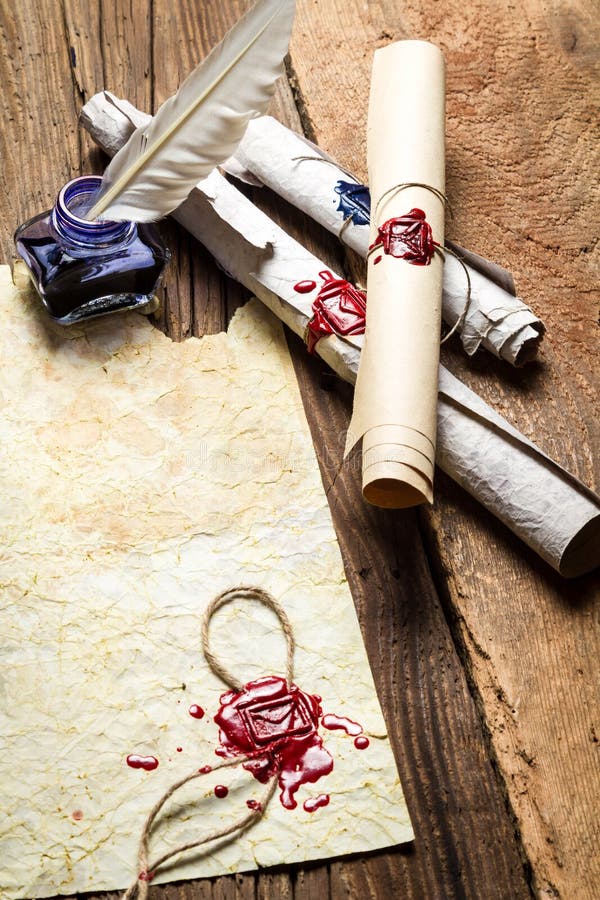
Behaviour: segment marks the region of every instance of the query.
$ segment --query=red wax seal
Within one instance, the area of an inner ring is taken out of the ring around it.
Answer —
[[[431,226],[426,220],[426,216],[423,210],[414,207],[408,214],[390,219],[378,228],[378,234],[376,239],[370,246],[370,250],[381,246],[384,253],[405,260],[414,265],[424,266],[429,265],[434,254],[435,247],[440,245],[433,239]]]
[[[333,769],[333,757],[324,747],[318,733],[319,719],[321,715],[320,697],[303,692],[295,685],[288,685],[284,678],[268,676],[249,683],[239,692],[231,691],[221,696],[221,706],[214,719],[220,729],[219,736],[221,744],[216,753],[222,757],[248,756],[252,758],[242,765],[261,783],[265,783],[277,773],[280,790],[280,801],[285,808],[294,809],[297,805],[294,795],[302,784],[315,782]]]
[[[344,279],[337,279],[328,271],[319,272],[323,282],[318,295],[312,305],[313,315],[308,324],[308,337],[307,344],[309,352],[314,352],[315,345],[322,336],[333,333],[341,335],[354,335],[363,334],[365,329],[366,303],[366,294]]]

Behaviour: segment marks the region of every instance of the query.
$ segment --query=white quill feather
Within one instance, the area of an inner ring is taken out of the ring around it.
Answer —
[[[249,119],[264,112],[273,94],[276,80],[283,72],[283,61],[288,48],[295,8],[295,0],[260,0],[236,24],[186,80],[177,93],[163,104],[148,125],[138,128],[111,162],[105,172],[99,194],[87,215],[88,219],[132,220],[142,222],[154,221],[166,215],[182,203],[196,183],[232,154],[243,136]]]

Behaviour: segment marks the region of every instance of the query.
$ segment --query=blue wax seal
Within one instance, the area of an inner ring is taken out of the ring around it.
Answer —
[[[335,186],[334,190],[339,196],[339,204],[337,207],[337,211],[341,212],[344,220],[351,218],[352,222],[357,225],[369,224],[370,218],[370,193],[367,186],[350,182],[339,180]]]

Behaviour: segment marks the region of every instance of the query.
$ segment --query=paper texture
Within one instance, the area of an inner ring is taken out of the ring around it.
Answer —
[[[200,651],[200,625],[204,606],[221,590],[248,581],[266,588],[284,605],[296,634],[295,681],[303,690],[322,695],[324,711],[347,716],[363,725],[371,745],[361,752],[343,732],[320,732],[335,761],[331,775],[298,791],[298,808],[289,812],[274,798],[262,820],[238,840],[219,844],[209,856],[196,855],[157,877],[157,881],[206,876],[373,849],[411,839],[412,832],[356,618],[288,351],[280,324],[256,300],[237,313],[227,333],[174,344],[140,315],[126,314],[63,329],[48,320],[34,292],[20,293],[11,286],[8,267],[0,267],[3,438],[0,451],[2,488],[2,700],[0,716],[0,895],[5,898],[46,896],[125,888],[136,874],[137,843],[146,814],[168,785],[200,766],[216,762],[217,728],[212,719],[225,687],[207,668]],[[192,782],[171,805],[174,814],[152,839],[153,854],[235,820],[264,789],[249,773],[235,768]],[[244,606],[217,614],[211,626],[211,647],[243,681],[285,671],[285,642],[272,612]],[[151,772],[128,768],[125,757],[131,753],[156,756],[160,766]],[[310,815],[301,808],[305,798],[330,793],[330,804]],[[217,801],[212,792],[216,782],[230,787],[228,798]],[[192,703],[207,710],[202,721],[187,714]]]
[[[441,366],[439,370],[437,464],[559,572],[568,577],[578,576],[600,565],[600,499],[576,479],[554,463],[473,392]],[[309,298],[293,290],[299,278],[316,278],[325,265],[285,232],[220,175],[214,172],[177,212],[178,219],[213,254],[221,266],[249,289],[299,336],[303,337],[313,309]],[[319,339],[315,350],[344,380],[355,383],[364,336],[345,338],[333,335]],[[104,147],[119,132],[123,141],[131,127],[124,115],[116,122],[99,113],[91,102],[86,105],[88,126],[95,139]],[[99,94],[94,100],[104,109],[108,102]]]
[[[322,151],[272,118],[265,116],[251,121],[236,154],[225,166],[227,171],[243,180],[258,179],[289,202],[308,214],[365,259],[369,244],[369,207],[361,209],[361,193],[352,201],[352,185],[357,186],[356,177],[342,169]],[[471,281],[471,297],[464,325],[460,328],[462,344],[466,352],[472,356],[480,346],[514,365],[520,366],[535,357],[545,329],[533,311],[516,296],[512,278],[506,283],[507,272],[500,267],[457,245],[451,244],[467,264]],[[466,276],[461,264],[448,253],[443,268],[442,316],[449,326],[454,326],[464,313],[466,298]],[[342,194],[346,195],[346,202],[342,203]]]
[[[433,477],[435,457],[437,386],[441,316],[442,258],[434,253],[428,264],[414,265],[383,246],[372,251],[368,260],[366,329],[346,447],[347,454],[362,437],[362,473],[364,498],[375,505],[400,508],[433,501]],[[444,194],[444,67],[442,54],[436,46],[422,41],[401,41],[376,51],[373,64],[367,134],[368,164],[372,198],[370,241],[372,247],[378,240],[380,226],[415,209],[424,211],[435,241],[444,246],[444,202],[421,183]],[[412,89],[399,91],[397,86],[410,83]],[[399,191],[394,188],[411,183],[415,185]]]

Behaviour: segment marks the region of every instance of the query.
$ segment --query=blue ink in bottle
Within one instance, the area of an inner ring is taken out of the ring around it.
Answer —
[[[344,220],[351,219],[355,225],[369,224],[370,220],[370,192],[367,186],[350,182],[339,180],[334,188],[335,192],[339,195],[339,204],[336,211],[341,212]]]
[[[170,253],[154,224],[125,221],[89,221],[83,217],[91,207],[102,180],[100,176],[82,176],[67,183],[59,193],[54,208],[34,217],[19,227],[14,236],[17,251],[27,265],[32,280],[49,315],[56,321],[65,325],[111,312],[144,308],[149,311]]]

